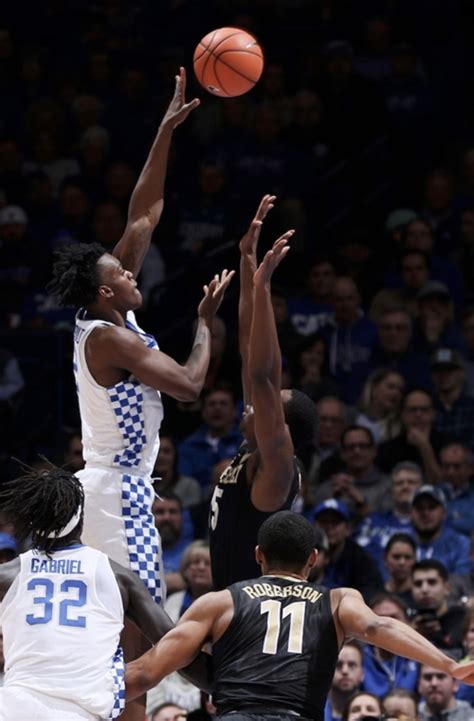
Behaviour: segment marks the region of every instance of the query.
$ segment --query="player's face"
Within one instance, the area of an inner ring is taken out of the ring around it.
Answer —
[[[113,307],[121,312],[125,312],[140,308],[142,304],[142,297],[140,292],[137,287],[137,283],[130,271],[124,269],[119,259],[110,254],[106,253],[99,259],[98,264],[99,278],[100,282],[99,289],[99,294],[108,299]]]

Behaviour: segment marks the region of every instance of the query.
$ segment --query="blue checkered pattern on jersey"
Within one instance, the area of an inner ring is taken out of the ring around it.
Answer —
[[[162,601],[161,570],[161,552],[159,535],[156,529],[151,508],[153,491],[151,485],[141,478],[134,476],[122,475],[122,509],[129,554],[130,567],[143,581],[153,599],[158,603]]]
[[[144,400],[140,382],[136,380],[129,380],[118,383],[107,390],[111,403],[125,446],[121,454],[116,454],[113,462],[123,467],[138,467],[141,460],[141,452],[147,441],[145,433],[145,422],[142,405]]]
[[[120,716],[125,707],[125,698],[126,694],[124,674],[125,668],[122,648],[119,646],[117,649],[112,661],[113,676],[114,684],[114,696],[115,696],[113,708],[107,721],[112,721]]]

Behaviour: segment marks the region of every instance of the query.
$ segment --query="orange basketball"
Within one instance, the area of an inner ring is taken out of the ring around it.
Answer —
[[[219,97],[233,97],[241,95],[250,90],[260,78],[263,68],[264,61],[262,51],[255,37],[242,29],[231,27],[225,27],[210,32],[199,42],[195,50],[193,60],[195,74],[200,84],[209,92]]]

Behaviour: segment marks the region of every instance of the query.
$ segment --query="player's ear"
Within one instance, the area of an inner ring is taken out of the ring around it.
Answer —
[[[105,285],[101,285],[98,290],[98,294],[102,297],[109,298],[113,296],[114,295],[113,291],[110,287]]]
[[[264,558],[262,551],[259,545],[258,544],[255,548],[255,557],[257,564],[262,565]]]
[[[307,564],[309,569],[313,568],[315,566],[318,553],[318,550],[315,548],[313,548],[308,558]]]

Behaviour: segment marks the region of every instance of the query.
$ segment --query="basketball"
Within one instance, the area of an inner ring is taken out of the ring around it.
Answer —
[[[195,74],[199,82],[208,92],[221,97],[235,97],[246,93],[254,86],[261,76],[264,62],[262,50],[254,36],[244,30],[233,27],[225,27],[210,32],[199,42],[195,50],[193,61]]]

